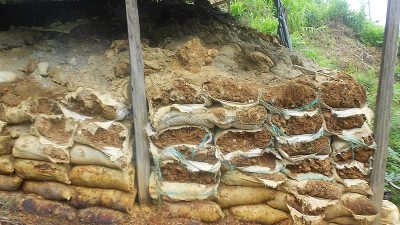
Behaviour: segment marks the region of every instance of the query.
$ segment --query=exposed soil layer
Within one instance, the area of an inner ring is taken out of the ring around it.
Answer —
[[[313,116],[308,116],[308,115],[300,117],[291,116],[289,119],[285,119],[282,115],[276,114],[273,115],[271,119],[272,119],[272,123],[279,127],[285,134],[289,135],[293,135],[310,134],[317,133],[321,128],[323,124],[323,116],[319,113],[318,113]]]
[[[317,180],[309,180],[304,188],[298,188],[299,194],[322,198],[327,199],[339,199],[342,194],[343,193],[341,189],[336,183],[327,181]]]
[[[185,168],[185,166],[178,163],[179,162],[174,162],[172,163],[168,163],[161,166],[161,171],[162,177],[164,181],[172,182],[185,183],[195,183],[208,185],[209,184],[216,184],[217,180],[217,178],[215,174],[208,172],[200,171],[202,172],[192,172]]]
[[[234,157],[230,162],[238,167],[256,166],[267,167],[273,169],[276,167],[276,160],[277,160],[276,156],[271,153],[264,153],[263,155],[255,157],[249,158],[247,158],[243,156]]]
[[[153,136],[151,138],[152,143],[158,148],[162,149],[169,146],[175,145],[186,144],[197,145],[201,144],[201,143],[204,138],[206,134],[206,130],[204,128],[196,127],[181,127],[183,128],[175,129],[170,129],[163,132],[157,137]]]
[[[72,98],[68,99],[67,104],[67,108],[73,111],[87,116],[104,118],[110,120],[115,119],[116,115],[116,111],[113,107],[102,104],[101,102],[96,95],[92,94],[88,95],[79,95],[75,98]]]
[[[259,148],[264,149],[270,144],[271,140],[271,135],[269,131],[265,129],[258,131],[254,132],[246,131],[229,131],[220,136],[216,141],[216,144],[220,149],[223,153],[227,153],[239,150],[246,151],[253,149]]]
[[[42,118],[36,120],[37,125],[36,126],[40,134],[48,138],[57,142],[58,143],[63,143],[67,140],[73,135],[74,131],[75,130],[71,130],[71,127],[68,127],[69,122],[70,123],[67,119],[63,118]]]
[[[354,212],[357,215],[375,215],[378,213],[376,209],[370,201],[366,198],[363,198],[359,197],[355,199],[347,199],[344,201],[342,201],[342,204],[347,208]]]
[[[354,159],[355,160],[364,163],[369,163],[370,160],[374,153],[374,149],[366,147],[357,147],[352,150],[351,149],[344,152],[342,152],[333,157],[333,160],[336,162],[349,162]]]
[[[39,98],[34,101],[31,106],[30,111],[33,114],[39,114],[54,115],[58,115],[62,114],[62,112],[60,108],[57,104],[56,101],[46,98]]]
[[[182,153],[187,160],[203,162],[205,162],[210,164],[214,164],[218,162],[218,160],[215,155],[215,149],[211,148],[212,147],[207,147],[203,149],[196,149],[190,148],[186,146],[182,145],[183,146],[177,146],[176,149],[181,153]]]
[[[281,173],[267,174],[259,173],[245,172],[243,171],[242,173],[248,176],[254,177],[260,179],[270,180],[278,182],[283,181],[284,181],[288,178],[283,174]]]
[[[301,107],[311,103],[311,102],[317,98],[317,94],[312,87],[293,81],[290,81],[286,83],[278,86],[273,86],[265,88],[262,94],[262,100],[266,101],[274,106],[279,108],[292,109]]]
[[[152,99],[153,107],[158,108],[169,105],[174,104],[201,104],[205,103],[205,101],[201,94],[192,87],[189,84],[182,80],[175,80],[173,83],[173,87],[163,92],[157,97]]]
[[[97,129],[93,135],[89,130],[82,129],[82,136],[86,141],[99,148],[108,147],[112,147],[121,148],[123,147],[123,143],[126,139],[126,137],[122,136],[121,135],[124,129],[120,126],[116,125],[109,126],[111,127],[107,129],[106,129],[99,127]]]
[[[324,118],[326,122],[327,129],[331,131],[339,131],[356,128],[361,128],[366,120],[365,116],[363,115],[356,115],[348,117],[339,117],[332,115],[330,111],[324,109],[323,114]]]
[[[333,171],[333,166],[330,160],[328,159],[323,160],[311,159],[307,159],[296,165],[292,164],[293,165],[287,165],[286,168],[292,173],[307,173],[311,172],[315,173],[319,173],[329,177],[333,175],[332,169]]]
[[[258,88],[256,84],[252,84],[244,81],[235,80],[228,78],[216,78],[211,80],[204,83],[203,86],[204,90],[208,92],[209,95],[213,98],[227,101],[243,103],[247,103],[256,102],[258,99]]]
[[[360,170],[355,167],[349,167],[351,168],[346,168],[340,169],[336,168],[337,173],[341,178],[346,179],[362,179],[368,181],[369,181],[369,175],[364,175]]]
[[[249,108],[236,112],[236,120],[241,124],[259,124],[266,120],[268,113],[268,112],[265,107],[261,106],[257,106]]]
[[[290,156],[304,155],[315,154],[325,155],[330,153],[330,138],[328,137],[323,136],[311,142],[301,142],[293,144],[282,144],[279,146],[280,150],[284,151],[285,152]]]
[[[201,43],[200,39],[196,38],[194,38],[194,39],[183,46],[183,47],[179,52],[179,56],[182,62],[182,63],[186,68],[188,70],[193,73],[197,73],[200,72],[201,68],[202,67],[210,64],[217,53],[217,50],[213,49],[208,49],[204,47]]]
[[[353,108],[355,107],[360,108],[364,106],[366,102],[366,94],[364,86],[348,79],[346,80],[334,81],[328,82],[324,82],[321,87],[321,98],[324,103],[329,106],[335,108]]]

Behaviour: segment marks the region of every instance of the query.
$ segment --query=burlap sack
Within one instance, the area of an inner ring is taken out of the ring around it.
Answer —
[[[230,185],[246,186],[253,187],[266,187],[275,188],[287,180],[287,178],[283,173],[267,174],[255,173],[243,172],[236,170],[230,170],[228,171],[227,171],[222,174],[221,181],[223,184]]]
[[[242,221],[259,223],[267,225],[272,225],[277,223],[280,221],[290,218],[290,216],[288,213],[275,209],[271,207],[266,204],[256,204],[254,205],[235,206],[229,209],[230,213],[236,218]]]
[[[213,202],[209,201],[192,201],[190,202],[181,202],[171,203],[165,202],[165,212],[171,217],[181,217],[190,219],[199,220],[203,222],[214,222],[219,220],[225,216],[221,209],[219,205]]]
[[[0,174],[2,174],[9,175],[13,173],[14,169],[14,159],[11,154],[7,154],[9,155],[4,155],[0,156]]]
[[[70,220],[76,220],[77,216],[77,210],[65,203],[58,202],[44,199],[32,196],[28,196],[24,198],[24,199],[21,203],[21,210],[25,212],[30,213],[41,215],[56,217],[58,218]]]
[[[78,217],[79,221],[90,224],[111,224],[122,225],[129,224],[129,219],[127,214],[115,210],[97,207],[92,207],[84,209],[78,210]]]
[[[277,191],[274,189],[263,187],[254,187],[234,186],[220,185],[218,188],[218,203],[223,209],[228,208],[234,206],[248,205],[257,204],[261,203],[266,202],[274,198]]]
[[[22,186],[22,190],[26,193],[30,193],[38,195],[46,199],[51,200],[68,200],[70,199],[72,195],[72,191],[70,190],[70,186],[66,185],[62,183],[54,182],[48,182],[28,181],[24,181],[23,185]]]
[[[23,180],[18,176],[16,175],[10,176],[0,175],[0,191],[13,191],[18,190]]]
[[[24,179],[30,180],[43,181],[56,181],[67,184],[71,183],[70,179],[68,178],[68,174],[69,166],[62,164],[56,164],[49,162],[40,161],[32,160],[16,159],[14,164],[15,168],[16,174]]]
[[[385,200],[383,200],[381,219],[381,225],[393,225],[400,224],[400,216],[398,207],[394,204],[389,201]]]

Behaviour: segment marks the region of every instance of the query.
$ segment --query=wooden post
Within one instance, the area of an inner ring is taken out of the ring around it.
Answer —
[[[136,165],[138,189],[138,197],[140,204],[146,204],[150,203],[150,199],[148,190],[149,186],[150,168],[150,158],[148,148],[148,141],[145,128],[148,121],[147,116],[147,107],[145,93],[144,68],[143,63],[140,36],[140,28],[137,4],[137,0],[125,0],[127,21],[130,53],[131,82],[132,104],[134,124],[135,139]]]
[[[384,44],[383,48],[378,90],[375,121],[374,128],[374,132],[377,145],[377,149],[374,155],[372,175],[371,176],[371,187],[374,194],[372,198],[373,202],[379,213],[378,217],[374,222],[375,225],[380,224],[380,214],[382,206],[382,202],[384,193],[385,175],[387,160],[387,153],[390,129],[390,118],[394,86],[394,71],[398,46],[400,12],[400,0],[388,0],[385,31]]]

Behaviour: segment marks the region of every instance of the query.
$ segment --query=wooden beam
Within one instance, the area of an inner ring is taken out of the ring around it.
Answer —
[[[382,206],[382,202],[384,194],[385,175],[387,160],[387,152],[389,140],[390,126],[390,119],[394,86],[394,71],[398,46],[400,12],[400,0],[388,0],[386,21],[384,42],[380,72],[375,118],[374,132],[377,145],[377,149],[374,155],[372,175],[371,176],[371,186],[373,193],[372,199],[375,206],[380,214]],[[374,224],[376,225],[380,224],[380,215],[379,215]]]
[[[125,0],[127,21],[130,52],[131,83],[132,104],[134,124],[135,150],[138,191],[139,204],[149,204],[150,202],[149,192],[150,162],[150,157],[148,149],[148,139],[145,130],[146,125],[148,121],[147,106],[145,94],[144,65],[143,65],[140,35],[140,28],[137,4],[137,0]]]

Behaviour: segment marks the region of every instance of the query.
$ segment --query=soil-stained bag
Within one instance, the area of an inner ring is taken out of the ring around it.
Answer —
[[[357,161],[352,161],[349,163],[335,163],[335,168],[337,173],[340,178],[345,179],[358,179],[369,180],[369,176],[372,169],[370,166],[366,166],[362,163]]]
[[[89,207],[94,206],[104,207],[118,210],[126,212],[130,212],[134,205],[135,200],[136,192],[124,192],[116,190],[108,189],[90,188],[71,186],[71,190],[72,196],[69,202],[73,206],[77,208],[85,208]]]
[[[282,173],[267,174],[259,173],[244,172],[236,170],[229,170],[225,172],[224,172],[221,178],[221,182],[224,184],[229,185],[246,186],[253,187],[266,187],[275,188],[287,180],[287,177]]]
[[[400,224],[400,216],[398,207],[394,204],[389,201],[385,200],[383,200],[382,210],[381,221],[381,225],[395,225]]]
[[[74,166],[69,173],[69,177],[73,185],[96,188],[113,189],[129,192],[135,192],[134,179],[134,174],[135,172],[133,166],[129,166],[126,170],[123,171],[104,167],[98,166]]]
[[[368,196],[373,194],[371,189],[368,183],[368,181],[360,179],[342,179],[342,181],[341,181],[345,187],[345,192],[357,193],[359,194]]]
[[[236,206],[229,209],[230,213],[236,218],[242,221],[250,222],[259,223],[267,225],[272,225],[277,223],[283,220],[291,218],[289,217],[291,216],[287,213],[271,207],[266,204],[257,204],[253,205]]]
[[[18,190],[23,180],[18,176],[17,175],[9,176],[4,175],[0,175],[0,191],[13,191]]]
[[[129,147],[130,141],[130,128],[126,125],[119,122],[107,121],[109,122],[101,122],[90,121],[86,122],[81,122],[79,126],[75,137],[75,141],[79,143],[87,145],[99,150],[109,156],[111,161],[115,161],[123,156],[128,157],[127,155],[131,154],[132,149]]]
[[[122,120],[128,116],[130,112],[130,109],[124,97],[118,97],[114,95],[107,92],[93,90],[95,89],[79,87],[78,89],[73,92],[68,93],[65,97],[64,107],[62,106],[61,108],[65,116],[77,120],[82,120],[96,118],[101,118],[109,120]]]
[[[48,200],[43,199],[32,196],[26,196],[21,203],[21,210],[28,213],[32,213],[41,215],[45,215],[65,219],[72,220],[76,220],[77,216],[77,210],[65,203],[64,203]]]
[[[308,204],[304,204],[300,201],[293,197],[288,197],[286,200],[286,204],[290,212],[290,214],[293,220],[294,220],[294,224],[305,224],[316,225],[323,224],[325,223],[324,219],[324,215],[320,213],[321,208]]]
[[[95,165],[107,167],[115,169],[126,169],[131,162],[131,151],[128,151],[126,155],[122,156],[115,161],[111,161],[109,156],[98,150],[91,147],[84,145],[76,144],[71,148],[70,153],[71,159],[71,163],[77,165]]]
[[[263,187],[254,187],[234,186],[220,185],[218,188],[218,203],[223,209],[233,207],[231,206],[250,205],[257,204],[261,203],[266,202],[274,198],[277,191],[274,189]]]
[[[339,199],[343,193],[344,187],[336,182],[320,180],[310,180],[298,181],[289,179],[286,182],[279,186],[279,190],[292,194],[296,196],[302,195],[312,197],[323,199],[330,199],[332,200]]]
[[[367,120],[367,119],[366,115],[370,115],[370,109],[366,107],[362,108],[340,109],[323,110],[323,113],[326,124],[327,130],[333,133],[339,133],[343,130],[355,129],[356,128],[361,128]]]
[[[65,184],[56,182],[50,182],[28,181],[24,181],[23,185],[22,186],[22,190],[26,193],[30,193],[38,195],[46,199],[51,200],[68,200],[71,198],[72,194],[71,190],[69,186]]]
[[[7,155],[0,156],[0,174],[2,174],[9,175],[13,173],[14,169],[14,159],[11,154]]]
[[[68,178],[68,174],[69,166],[62,164],[56,164],[49,162],[40,161],[32,160],[16,159],[14,164],[15,170],[17,175],[23,178],[28,180],[45,181],[56,181],[67,184],[71,183],[70,179]]]
[[[291,136],[294,135],[311,134],[318,133],[324,124],[324,119],[322,115],[319,110],[320,109],[316,109],[312,111],[283,110],[281,114],[273,114],[271,117],[271,123],[274,130],[277,136],[283,135],[287,135]]]
[[[34,136],[30,135],[25,135],[27,136],[22,136],[18,138],[15,142],[12,152],[13,156],[17,158],[36,160],[47,161],[55,163],[70,163],[70,154],[68,148],[64,147],[44,141],[44,143],[41,142],[39,137]]]
[[[0,155],[10,154],[12,151],[13,146],[14,144],[14,140],[7,128],[6,125],[6,123],[0,120]]]
[[[298,181],[307,180],[323,180],[330,181],[338,179],[334,166],[331,160],[328,156],[324,156],[314,159],[308,159],[298,162],[293,163],[287,162],[284,172],[287,176],[293,179]]]
[[[169,217],[181,217],[195,220],[199,220],[203,222],[214,222],[219,220],[225,216],[221,209],[219,205],[214,202],[208,201],[192,201],[190,202],[180,202],[172,203],[164,202],[165,206],[165,211]]]
[[[97,207],[91,207],[84,209],[78,210],[78,217],[79,221],[90,224],[111,224],[122,225],[129,224],[128,215],[124,213],[110,209],[103,208]]]
[[[21,124],[25,123],[30,122],[31,118],[29,114],[32,101],[29,97],[29,99],[22,101],[19,105],[13,106],[9,106],[5,104],[1,103],[0,104],[0,118],[1,120],[6,122],[11,125],[12,124]]]

